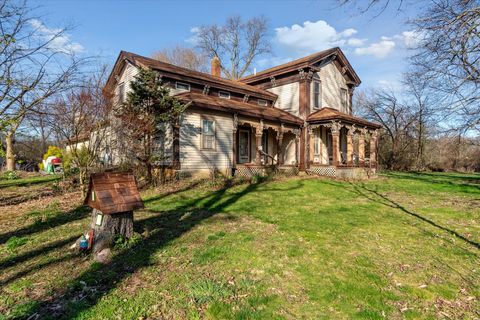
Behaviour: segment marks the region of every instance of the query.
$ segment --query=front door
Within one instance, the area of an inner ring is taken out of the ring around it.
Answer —
[[[241,163],[248,163],[250,160],[250,131],[248,130],[243,129],[239,130],[239,140],[238,151],[239,155],[238,156],[238,162]]]

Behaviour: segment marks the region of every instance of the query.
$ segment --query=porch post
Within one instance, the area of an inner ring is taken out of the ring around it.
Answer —
[[[296,129],[294,130],[295,138],[295,161],[297,166],[299,166],[299,143],[301,132],[301,130],[300,129]]]
[[[284,127],[283,122],[280,127],[279,131],[277,135],[277,161],[278,165],[283,165],[283,160],[284,162],[282,150],[283,141],[283,137]]]
[[[255,134],[256,140],[256,153],[255,164],[257,165],[261,165],[261,153],[260,151],[262,147],[262,143],[263,127],[263,120],[260,120],[260,126],[258,126],[257,125]]]
[[[378,132],[379,131],[375,130],[371,133],[370,138],[370,167],[372,167],[376,168],[377,164],[377,140]]]
[[[232,149],[233,153],[232,158],[232,169],[235,170],[237,162],[237,137],[238,121],[238,117],[236,113],[235,112],[233,119],[233,129],[232,134],[233,132]]]
[[[331,130],[332,136],[332,147],[333,153],[332,157],[333,159],[333,163],[334,167],[339,165],[340,157],[339,151],[340,145],[339,141],[340,131],[340,127],[339,123],[335,122],[332,122]]]
[[[367,132],[366,128],[362,128],[361,130],[360,128],[359,143],[359,165],[360,167],[364,167],[365,165],[365,140],[366,132]]]
[[[353,125],[347,127],[347,165],[349,166],[353,166],[353,134],[355,130],[355,126]]]

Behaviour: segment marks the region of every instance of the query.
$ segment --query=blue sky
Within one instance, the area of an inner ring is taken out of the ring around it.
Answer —
[[[275,57],[266,59],[259,59],[254,66],[259,71],[276,64],[334,46],[340,46],[363,81],[362,88],[382,86],[397,86],[401,75],[406,67],[405,57],[409,54],[407,47],[413,40],[410,26],[405,24],[406,17],[414,15],[412,6],[403,9],[410,12],[399,13],[392,7],[375,19],[372,14],[362,15],[355,13],[351,7],[341,7],[333,0],[322,0],[295,1],[285,0],[241,1],[228,0],[220,1],[168,1],[164,0],[150,1],[96,1],[90,0],[76,1],[32,0],[32,4],[40,6],[39,11],[45,30],[56,28],[64,25],[76,25],[62,45],[67,45],[83,54],[99,54],[106,63],[113,63],[120,50],[125,50],[148,56],[158,49],[179,44],[188,46],[195,34],[191,31],[199,26],[215,23],[224,23],[226,16],[239,15],[246,19],[253,16],[263,15],[268,18]]]

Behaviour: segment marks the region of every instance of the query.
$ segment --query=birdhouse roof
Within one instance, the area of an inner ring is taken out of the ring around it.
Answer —
[[[84,204],[99,210],[104,214],[111,214],[135,210],[145,207],[139,193],[135,177],[130,173],[96,173],[91,175],[89,185],[89,189]]]

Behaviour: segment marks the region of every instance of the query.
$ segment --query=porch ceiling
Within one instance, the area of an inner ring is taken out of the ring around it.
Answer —
[[[214,110],[229,112],[261,119],[277,121],[278,122],[298,125],[302,125],[303,121],[299,118],[284,111],[277,108],[256,106],[251,104],[234,100],[225,99],[218,97],[206,95],[199,93],[188,92],[186,93],[179,94],[174,97],[187,102],[191,101],[193,106]]]
[[[357,117],[344,113],[332,108],[326,107],[311,114],[307,117],[307,122],[312,123],[323,123],[333,121],[341,121],[353,124],[357,124],[376,129],[381,128],[381,125],[373,122],[368,121],[362,118]]]

